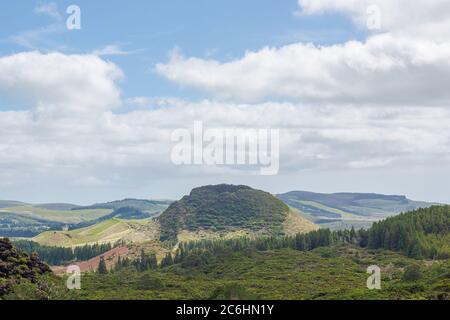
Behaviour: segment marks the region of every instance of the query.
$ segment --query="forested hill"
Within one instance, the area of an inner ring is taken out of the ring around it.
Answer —
[[[420,209],[399,215],[374,224],[368,232],[368,246],[372,248],[382,248],[397,251],[401,251],[414,258],[450,258],[450,206],[435,206],[425,209]]]
[[[269,193],[253,189],[246,186],[222,185],[207,186],[194,189],[189,195],[174,203],[159,217],[161,228],[161,240],[176,239],[178,233],[182,230],[192,231],[205,230],[215,232],[227,232],[239,230],[248,230],[267,235],[278,235],[283,233],[283,225],[289,213],[289,207]]]

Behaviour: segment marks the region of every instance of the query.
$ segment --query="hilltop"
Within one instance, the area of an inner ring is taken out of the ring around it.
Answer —
[[[287,225],[296,227],[300,233],[315,230],[316,226],[291,210],[287,205],[269,193],[251,188],[247,186],[223,185],[215,185],[193,189],[191,193],[180,200],[170,205],[168,209],[164,211],[158,219],[161,227],[161,241],[180,239],[180,235],[196,233],[203,233],[229,235],[251,235],[274,236],[287,234]],[[289,232],[296,232],[291,228]]]

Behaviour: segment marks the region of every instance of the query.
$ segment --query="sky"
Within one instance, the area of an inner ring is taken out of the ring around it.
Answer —
[[[298,190],[322,192],[371,192],[406,195],[413,199],[449,203],[450,153],[450,2],[443,0],[418,0],[413,7],[407,0],[250,0],[142,1],[22,1],[3,4],[0,19],[0,198],[33,202],[69,202],[83,204],[124,198],[177,199],[199,185],[225,183],[244,184],[276,193]],[[262,176],[247,166],[177,166],[171,160],[171,134],[178,129],[192,129],[197,120],[209,128],[276,128],[280,130],[280,169],[278,175]],[[81,29],[69,30],[66,25],[68,6],[76,4],[80,9]]]

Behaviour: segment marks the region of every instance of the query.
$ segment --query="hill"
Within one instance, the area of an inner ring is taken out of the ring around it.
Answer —
[[[111,202],[94,204],[94,205],[75,208],[74,210],[84,210],[101,209],[105,209],[116,210],[124,208],[132,208],[140,210],[146,212],[151,213],[154,215],[161,213],[163,211],[170,205],[171,201],[146,200],[136,199],[125,199],[123,200],[113,201]]]
[[[33,237],[43,232],[51,230],[74,229],[86,227],[108,220],[115,218],[122,219],[144,219],[158,215],[169,206],[170,201],[160,201],[129,199],[118,201],[83,207],[74,204],[62,203],[53,203],[33,205],[15,201],[0,201],[0,237]]]
[[[48,203],[44,204],[39,204],[34,206],[34,207],[41,208],[49,210],[56,210],[67,211],[75,209],[80,207],[79,205],[64,203]]]
[[[61,230],[67,226],[79,224],[80,223],[97,219],[111,213],[111,210],[107,209],[83,210],[76,211],[68,210],[52,210],[42,207],[30,205],[23,205],[21,206],[4,208],[0,209],[0,237],[32,237],[42,232],[50,230]]]
[[[0,201],[0,209],[2,208],[6,208],[10,207],[19,206],[28,205],[25,203],[17,201],[1,200]]]
[[[332,229],[343,229],[352,227],[359,228],[367,228],[377,221],[403,212],[407,212],[419,208],[426,208],[435,204],[411,200],[404,196],[363,193],[340,193],[328,194],[299,191],[287,192],[276,196],[290,206],[299,210],[312,221],[324,227]]]
[[[157,239],[159,232],[159,225],[152,220],[132,220],[110,219],[91,226],[69,231],[48,231],[40,234],[32,239],[34,241],[42,245],[52,246],[67,247],[83,246],[89,244],[100,244],[109,243],[113,244],[120,240],[127,242],[142,242]]]
[[[239,235],[246,235],[251,234],[255,235],[272,236],[286,234],[286,222],[289,218],[293,223],[289,223],[290,226],[297,226],[299,232],[314,230],[316,226],[291,211],[289,207],[281,201],[268,193],[245,186],[223,185],[215,185],[196,188],[189,195],[170,205],[168,209],[164,211],[158,219],[161,227],[161,240],[175,240],[183,233],[208,233],[224,235],[230,234]]]

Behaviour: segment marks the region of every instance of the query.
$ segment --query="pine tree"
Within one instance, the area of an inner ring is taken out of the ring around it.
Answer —
[[[107,274],[108,272],[107,268],[106,263],[103,256],[100,259],[100,260],[97,272],[100,274]]]

